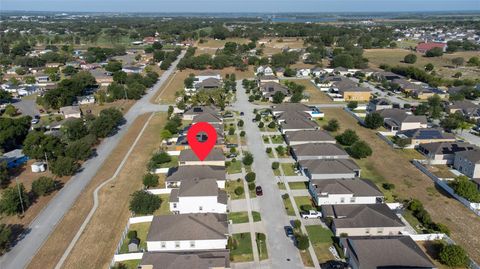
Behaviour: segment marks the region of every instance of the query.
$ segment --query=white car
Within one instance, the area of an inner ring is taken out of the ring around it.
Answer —
[[[319,212],[314,210],[310,210],[307,212],[301,213],[301,217],[305,219],[320,219],[322,216],[321,212]]]
[[[34,119],[31,120],[31,124],[35,124],[39,123],[39,119],[34,118]]]

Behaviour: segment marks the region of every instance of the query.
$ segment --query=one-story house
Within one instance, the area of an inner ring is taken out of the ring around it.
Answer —
[[[446,109],[447,113],[451,114],[455,113],[459,113],[465,116],[470,119],[480,119],[480,106],[477,105],[470,101],[464,100],[460,101],[454,101],[446,105]]]
[[[307,113],[313,118],[322,118],[324,117],[324,113],[320,111],[318,107],[314,106],[309,106],[304,104],[298,103],[281,103],[283,104],[274,105],[271,110],[273,115],[275,117],[281,114],[287,113],[300,112]]]
[[[200,160],[192,149],[185,149],[181,151],[178,158],[179,166],[196,165],[222,166],[225,166],[225,156],[223,152],[220,148],[213,148],[204,160]]]
[[[384,121],[384,126],[391,131],[395,132],[396,131],[403,131],[407,130],[423,128],[427,128],[427,120],[426,116],[422,115],[417,116],[409,113],[405,110],[395,108],[391,109],[385,109],[380,111],[379,114],[383,117]]]
[[[193,124],[200,122],[206,122],[210,124],[221,124],[223,123],[223,119],[217,114],[213,114],[208,112],[205,112],[194,116],[192,121],[192,125]]]
[[[289,131],[285,132],[284,137],[287,144],[291,146],[296,145],[314,143],[336,143],[336,139],[326,131],[319,129],[317,130],[307,130],[293,131]]]
[[[64,117],[65,119],[72,118],[81,118],[82,112],[81,114],[81,110],[79,106],[66,106],[60,108],[60,112]]]
[[[316,205],[318,206],[330,204],[370,204],[381,203],[384,198],[383,194],[374,183],[368,180],[367,179],[334,179],[312,180],[309,183],[309,191]]]
[[[283,101],[288,102],[289,102],[290,98],[291,98],[290,89],[287,87],[276,82],[266,82],[260,86],[260,91],[262,92],[262,96],[270,101],[273,101],[273,97],[277,92],[281,92],[285,97]]]
[[[319,128],[318,124],[314,121],[308,119],[300,118],[296,118],[294,119],[287,119],[284,121],[280,123],[280,131],[284,134],[289,131],[310,130],[315,130],[319,129]]]
[[[445,133],[442,129],[434,128],[422,128],[418,129],[413,129],[402,131],[397,132],[396,135],[399,138],[403,139],[407,139],[411,147],[415,147],[419,145],[424,143],[447,142],[455,142],[456,140],[455,135],[449,133]]]
[[[371,91],[369,88],[363,87],[340,87],[338,91],[339,93],[345,101],[369,101],[372,95],[371,96]]]
[[[208,113],[213,114],[219,116],[219,112],[217,108],[213,106],[193,106],[185,111],[183,114],[183,120],[193,120],[194,117],[203,113]]]
[[[345,234],[349,236],[371,236],[394,235],[398,235],[405,231],[406,226],[401,220],[386,204],[380,203],[373,204],[348,204],[326,205],[321,205],[322,216],[325,218],[332,218],[331,228],[334,234],[338,236]]]
[[[455,155],[457,152],[473,150],[478,148],[471,144],[463,142],[436,142],[434,143],[426,143],[420,144],[417,148],[418,151],[425,155],[428,159],[430,164],[445,164],[449,165],[454,163]]]
[[[351,268],[361,269],[384,268],[398,268],[435,269],[436,267],[428,257],[410,236],[386,236],[382,237],[378,236],[374,237],[369,236],[365,237],[351,237],[343,238],[339,241],[344,250],[344,254]]]
[[[170,215],[154,216],[150,226],[146,241],[148,251],[183,251],[212,250],[225,249],[227,244],[228,234],[227,214],[207,213],[199,213],[197,214],[184,214]]]
[[[318,159],[316,160],[302,160],[298,162],[299,167],[302,172],[311,180],[318,179],[330,179],[353,178],[360,177],[361,168],[351,159]]]
[[[16,149],[5,153],[1,156],[0,157],[0,163],[4,161],[7,167],[8,168],[14,168],[20,166],[24,164],[28,161],[29,157],[25,155],[21,149]]]

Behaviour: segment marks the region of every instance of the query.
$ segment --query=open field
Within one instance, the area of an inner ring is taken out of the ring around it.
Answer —
[[[305,89],[304,93],[309,96],[309,100],[308,103],[315,104],[320,104],[333,103],[332,99],[325,93],[316,88],[314,84],[308,79],[304,79],[306,80],[294,80],[295,83],[306,86],[305,87]]]
[[[167,116],[162,113],[153,117],[149,125],[145,131],[139,143],[132,153],[124,168],[116,179],[99,192],[100,205],[79,241],[64,265],[67,268],[100,268],[107,267],[127,220],[130,215],[128,208],[129,194],[141,187],[141,179],[146,169],[137,169],[145,166],[152,152],[158,147],[160,140],[158,133],[164,124]],[[108,159],[77,200],[69,212],[65,216],[31,262],[27,268],[53,268],[60,258],[93,205],[92,194],[95,188],[104,181],[112,176],[150,115],[146,114],[137,118]]]
[[[96,104],[90,104],[80,105],[81,109],[83,113],[88,113],[89,110],[93,115],[97,115],[99,114],[101,110],[114,107],[119,109],[121,110],[123,114],[127,113],[130,108],[135,104],[136,100],[117,100],[115,101],[110,103]]]
[[[405,156],[404,153],[394,150],[377,136],[374,131],[359,126],[354,118],[340,108],[325,108],[324,111],[330,118],[335,118],[339,120],[342,131],[348,128],[354,129],[362,140],[366,141],[371,147],[373,151],[373,155],[360,161],[362,167],[368,167],[371,172],[370,176],[362,171],[362,177],[373,179],[377,184],[383,181],[395,184],[395,188],[393,194],[398,195],[399,199],[406,199],[415,198],[420,200],[431,215],[433,221],[442,223],[450,227],[452,239],[465,248],[473,259],[480,261],[480,237],[471,235],[476,234],[480,228],[480,219],[472,212],[457,201],[450,197],[446,196],[436,188],[432,180],[415,168]],[[373,174],[377,178],[369,178]]]
[[[166,104],[171,104],[175,102],[175,93],[184,89],[184,80],[191,74],[198,75],[206,70],[199,70],[187,69],[182,71],[177,70],[171,75],[166,83],[161,90],[158,95],[153,98],[152,102]],[[241,80],[245,78],[249,78],[254,76],[253,72],[253,68],[251,65],[247,71],[243,71],[235,70],[235,67],[230,67],[219,70],[212,70],[221,74],[223,78],[228,74],[235,73],[237,80]]]
[[[201,54],[215,54],[216,50],[219,49],[223,48],[226,42],[235,42],[241,44],[246,44],[250,42],[251,41],[245,38],[228,38],[224,40],[221,40],[209,38],[202,38],[203,42],[202,43],[198,42],[196,44],[197,49],[195,55],[197,56]]]
[[[394,66],[398,65],[403,66],[414,66],[423,69],[427,63],[432,63],[435,67],[434,69],[436,73],[445,77],[446,78],[451,78],[457,72],[462,72],[462,78],[476,78],[480,77],[480,68],[470,67],[461,67],[455,68],[451,61],[451,59],[458,57],[464,58],[466,62],[471,57],[480,55],[478,51],[472,51],[458,52],[451,54],[445,54],[440,57],[432,57],[428,58],[416,52],[404,49],[366,49],[364,52],[364,57],[368,58],[370,67],[377,68],[380,64],[385,63]],[[415,64],[407,64],[403,62],[404,56],[411,53],[417,55],[417,60]]]
[[[278,53],[282,51],[282,48],[286,47],[294,49],[300,48],[304,47],[303,43],[304,43],[302,39],[300,38],[294,38],[286,37],[284,38],[263,38],[258,41],[262,43],[266,42],[264,45],[263,51],[265,55],[270,55]]]

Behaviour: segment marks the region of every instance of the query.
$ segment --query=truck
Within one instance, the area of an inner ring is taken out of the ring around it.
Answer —
[[[322,216],[321,212],[320,212],[313,210],[309,210],[309,211],[301,213],[301,217],[305,219],[320,219]]]

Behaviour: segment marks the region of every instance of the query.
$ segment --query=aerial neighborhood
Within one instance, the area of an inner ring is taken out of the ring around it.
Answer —
[[[0,268],[222,269],[263,268],[367,269],[378,268],[480,268],[480,31],[479,14],[476,10],[355,15],[344,13],[309,14],[283,13],[181,13],[128,13],[3,11],[0,6],[0,181]]]

